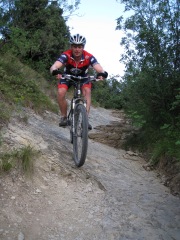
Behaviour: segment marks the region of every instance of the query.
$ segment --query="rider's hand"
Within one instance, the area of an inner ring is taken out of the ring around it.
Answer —
[[[108,77],[108,73],[106,71],[102,73],[98,73],[97,76],[98,79],[103,80]]]
[[[103,80],[105,79],[101,76],[99,76],[98,78],[99,80]]]
[[[62,77],[62,75],[60,71],[58,70],[53,70],[52,73],[52,75],[55,75],[57,80],[60,80]]]
[[[56,77],[57,80],[59,80],[63,77],[62,76],[61,74],[57,74]]]

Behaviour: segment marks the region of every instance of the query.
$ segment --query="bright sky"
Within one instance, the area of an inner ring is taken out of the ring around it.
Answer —
[[[76,11],[81,17],[75,15],[71,16],[67,23],[70,28],[71,34],[79,33],[85,36],[87,41],[85,48],[85,50],[89,52],[94,55],[105,70],[111,75],[123,75],[124,70],[124,66],[119,62],[120,56],[123,51],[123,49],[120,45],[122,34],[120,30],[115,30],[117,25],[116,20],[119,17],[123,14],[123,6],[115,0],[80,0],[81,4],[79,5],[79,9]]]

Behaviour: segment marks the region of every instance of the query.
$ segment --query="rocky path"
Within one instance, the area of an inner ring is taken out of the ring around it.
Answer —
[[[0,240],[102,240],[180,240],[180,199],[170,194],[169,190],[160,181],[155,172],[147,172],[142,166],[145,161],[141,158],[133,155],[129,155],[126,151],[119,149],[118,150],[104,144],[89,140],[88,156],[85,164],[82,168],[78,169],[74,166],[72,159],[72,146],[69,142],[69,133],[67,129],[57,127],[58,120],[57,116],[47,112],[43,117],[36,115],[29,111],[24,110],[19,118],[14,118],[6,129],[4,129],[3,137],[5,142],[2,147],[4,149],[15,148],[29,145],[41,152],[35,160],[34,172],[31,177],[24,176],[17,170],[12,171],[9,175],[0,176]],[[110,124],[111,121],[121,121],[123,120],[113,116],[110,111],[99,108],[91,110],[91,122],[93,126],[104,125]],[[26,116],[29,121],[26,123],[22,121]],[[92,134],[97,132],[94,129]]]

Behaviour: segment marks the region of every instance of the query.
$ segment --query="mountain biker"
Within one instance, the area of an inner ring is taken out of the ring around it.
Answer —
[[[69,42],[71,46],[71,48],[62,53],[59,57],[50,68],[50,71],[53,75],[53,71],[58,69],[64,66],[64,70],[66,74],[70,74],[83,77],[87,76],[89,67],[92,66],[97,73],[97,77],[101,80],[108,77],[108,73],[104,71],[102,67],[98,62],[94,56],[86,51],[84,49],[86,42],[86,38],[80,34],[76,34],[71,36]],[[59,126],[66,126],[67,124],[67,102],[65,98],[66,93],[69,87],[70,87],[69,83],[65,78],[61,79],[63,75],[59,74],[55,76],[57,77],[55,78],[59,80],[58,87],[58,102],[62,117],[61,116]],[[82,80],[82,93],[85,98],[87,102],[87,113],[89,114],[91,102],[91,82],[87,83],[83,83],[86,82]],[[92,127],[89,123],[88,129],[91,131]]]

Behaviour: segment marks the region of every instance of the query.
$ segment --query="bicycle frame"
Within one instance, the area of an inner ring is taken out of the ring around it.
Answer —
[[[84,105],[86,108],[86,101],[82,95],[81,94],[81,83],[79,79],[76,84],[75,82],[73,85],[74,85],[74,93],[73,97],[71,101],[70,109],[68,115],[68,123],[71,124],[72,128],[72,132],[73,134],[75,130],[74,127],[74,110],[76,105],[80,103]]]

